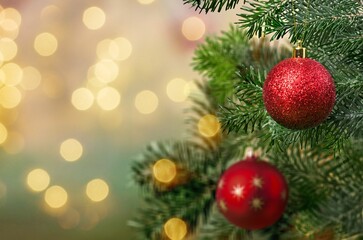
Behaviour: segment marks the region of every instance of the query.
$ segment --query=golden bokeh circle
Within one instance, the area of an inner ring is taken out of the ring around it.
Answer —
[[[61,143],[59,152],[64,159],[65,160],[71,162],[79,160],[83,153],[83,147],[81,143],[77,140],[72,138],[66,140]]]
[[[28,173],[27,178],[27,184],[32,191],[39,192],[45,190],[48,186],[50,182],[50,177],[48,173],[44,169],[36,168],[38,169],[34,169]]]
[[[94,179],[89,182],[88,183],[86,187],[86,193],[87,195],[92,201],[97,202],[103,201],[107,197],[109,193],[109,189],[108,185],[104,180],[100,179]]]
[[[106,16],[104,12],[101,8],[94,6],[88,8],[84,11],[82,20],[84,24],[88,29],[92,30],[96,30],[100,28],[105,24]]]
[[[55,185],[53,186],[48,188],[45,193],[44,198],[45,202],[52,208],[58,208],[63,207],[66,203],[68,199],[68,195],[66,191],[63,187]]]
[[[183,240],[187,233],[187,227],[186,223],[182,220],[178,218],[170,218],[164,225],[164,231],[167,236],[168,237],[172,240]]]
[[[198,17],[193,17],[195,16],[187,18],[183,21],[182,28],[181,30],[183,35],[187,40],[192,41],[196,41],[202,38],[205,33],[206,29],[205,22],[204,24],[203,20]]]
[[[174,162],[168,159],[159,159],[153,166],[153,175],[156,180],[163,183],[168,183],[172,181],[176,176],[177,172],[176,170],[176,166]]]
[[[198,129],[200,134],[205,137],[212,137],[216,135],[219,132],[220,128],[220,124],[216,116],[211,114],[208,114],[204,116],[198,121]]]

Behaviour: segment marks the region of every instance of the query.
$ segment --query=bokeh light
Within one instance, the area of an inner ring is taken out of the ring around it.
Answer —
[[[49,186],[50,182],[50,177],[48,173],[44,169],[38,168],[36,169],[34,169],[28,173],[27,178],[27,184],[30,189],[36,192],[39,192],[44,190]]]
[[[172,181],[176,176],[176,166],[174,162],[168,159],[159,159],[153,166],[153,175],[156,180],[163,183],[168,183]]]
[[[17,64],[10,62],[1,67],[0,72],[1,70],[4,74],[4,84],[8,85],[9,86],[15,86],[20,83],[23,77],[23,71]]]
[[[82,230],[86,230],[86,231],[90,230],[96,226],[99,222],[101,219],[101,218],[98,212],[93,208],[88,208],[84,213],[83,215],[82,213],[83,220],[80,227]]]
[[[96,52],[99,59],[113,59],[113,55],[119,51],[117,44],[111,39],[102,39],[97,45]]]
[[[109,83],[113,81],[117,78],[119,71],[118,65],[111,60],[104,59],[95,64],[94,73],[97,78],[102,82],[107,83]]]
[[[189,17],[183,21],[182,28],[182,33],[185,38],[191,41],[195,41],[201,39],[205,33],[206,28],[204,23],[203,20],[197,17]]]
[[[37,69],[33,67],[29,66],[24,68],[23,69],[23,78],[20,85],[21,85],[23,89],[27,90],[31,90],[35,89],[40,85],[42,77],[41,74],[38,69]]]
[[[71,102],[74,107],[79,110],[86,110],[90,108],[93,104],[94,100],[94,96],[92,92],[89,89],[85,88],[77,88],[72,94]]]
[[[5,86],[0,89],[0,103],[3,107],[8,109],[15,108],[21,101],[22,95],[20,91],[15,87],[11,86]]]
[[[114,88],[110,87],[105,87],[98,92],[97,97],[97,103],[100,107],[102,109],[108,111],[115,109],[119,104],[121,99],[120,93]]]
[[[54,208],[59,208],[65,205],[68,199],[68,195],[66,191],[63,187],[55,185],[50,187],[46,190],[44,197],[45,202],[47,203],[49,207]]]
[[[182,220],[178,218],[170,218],[164,225],[164,231],[168,238],[169,238],[172,240],[183,240],[187,233],[187,227],[186,223]]]
[[[158,100],[159,102],[157,95],[153,92],[148,90],[144,90],[137,94],[135,100],[135,106],[138,111],[143,114],[149,114],[154,112],[158,106]]]
[[[100,28],[105,24],[106,16],[104,12],[101,8],[94,6],[89,8],[88,8],[84,11],[83,16],[83,22],[84,24],[88,29],[95,30]]]
[[[194,81],[188,81],[185,86],[184,89],[184,95],[188,97],[192,95],[192,94],[197,92],[200,91],[200,90]]]
[[[13,59],[17,54],[18,49],[17,45],[12,39],[8,38],[0,38],[0,45],[1,61],[9,61]]]
[[[17,37],[19,33],[19,27],[15,20],[11,19],[2,19],[4,20],[0,21],[0,28],[4,29],[2,33],[4,37],[7,37],[13,39],[17,38]]]
[[[220,124],[216,116],[211,114],[207,114],[200,119],[198,123],[198,129],[200,134],[205,137],[212,137],[216,135],[219,132],[220,128]]]
[[[56,51],[58,46],[58,42],[56,37],[52,34],[47,32],[45,32],[36,36],[35,40],[34,41],[34,48],[39,55],[44,56],[49,56],[53,55]]]
[[[139,3],[145,5],[146,5],[150,4],[154,2],[154,0],[138,0]]]
[[[123,37],[119,37],[113,40],[111,39],[105,39],[101,41],[97,44],[97,48],[96,52],[99,59],[110,59],[119,61],[128,59],[129,58],[132,52],[132,46],[131,42],[127,39]]]
[[[82,156],[83,152],[83,147],[81,143],[77,140],[73,138],[71,138],[62,142],[60,146],[60,153],[64,160],[72,162],[77,160]]]
[[[7,140],[8,134],[7,128],[1,123],[0,124],[0,144],[2,144]]]
[[[2,15],[4,19],[11,19],[15,21],[18,26],[20,26],[22,18],[21,15],[17,9],[13,8],[6,8],[2,11],[1,15]]]
[[[60,8],[55,5],[47,5],[49,6],[45,6],[41,11],[40,15],[42,19],[47,20],[47,18],[54,16],[56,16],[61,10]]]
[[[118,48],[118,51],[114,51],[112,55],[115,60],[125,60],[130,57],[130,56],[132,52],[132,46],[131,42],[127,39],[123,37],[119,37],[119,38],[114,39],[114,42]]]
[[[72,229],[78,226],[81,217],[79,212],[77,210],[70,208],[71,209],[67,209],[67,211],[60,216],[58,220],[59,225],[64,229]]]
[[[107,197],[109,193],[109,189],[108,185],[104,180],[100,179],[94,179],[89,182],[88,183],[86,187],[86,193],[89,198],[93,201],[95,202],[99,202],[103,200]]]
[[[187,82],[183,79],[179,78],[175,78],[171,80],[167,85],[166,91],[168,96],[172,101],[177,102],[182,102],[186,100],[188,96],[189,92],[189,91],[185,89],[188,87]]]

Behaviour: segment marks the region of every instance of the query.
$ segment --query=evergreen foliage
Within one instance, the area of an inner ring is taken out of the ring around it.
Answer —
[[[204,84],[199,84],[199,93],[190,97],[193,104],[187,111],[188,119],[186,123],[189,135],[185,140],[157,143],[151,144],[134,164],[132,169],[134,179],[145,191],[145,206],[130,224],[140,229],[142,239],[163,239],[163,225],[169,218],[177,216],[187,222],[190,236],[196,239],[363,239],[363,3],[356,0],[247,0],[241,6],[240,21],[219,36],[207,37],[204,43],[196,49],[192,67],[205,79]],[[291,55],[285,47],[269,43],[267,39],[274,40],[285,37],[293,43],[301,38],[308,49],[308,56],[322,63],[330,72],[335,82],[337,95],[336,104],[329,118],[317,127],[305,130],[291,130],[278,125],[266,112],[262,98],[262,89],[266,74],[276,63]],[[271,227],[257,231],[247,231],[236,227],[227,222],[215,208],[214,197],[216,184],[222,172],[233,162],[242,159],[247,148],[252,148],[260,154],[262,159],[267,159],[283,173],[289,184],[289,203],[282,218]],[[173,186],[160,185],[153,179],[151,167],[160,158],[168,158],[175,162],[179,168],[184,180]],[[182,0],[198,10],[207,12],[235,8],[239,0]],[[200,134],[197,127],[199,119],[207,114],[218,115],[223,130],[210,138]]]

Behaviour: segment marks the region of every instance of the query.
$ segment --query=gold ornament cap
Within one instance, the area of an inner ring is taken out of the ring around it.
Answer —
[[[300,40],[298,40],[297,44],[298,45],[293,48],[293,58],[306,58],[307,54],[306,56],[306,48],[302,47],[302,41]]]

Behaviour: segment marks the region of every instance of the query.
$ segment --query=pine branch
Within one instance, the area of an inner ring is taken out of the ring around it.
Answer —
[[[149,205],[141,211],[139,217],[131,223],[135,226],[139,226],[144,233],[144,236],[149,239],[158,239],[161,233],[163,225],[167,220],[173,216],[179,217],[188,223],[189,229],[193,232],[202,219],[204,221],[208,218],[211,206],[214,202],[214,189],[217,179],[222,169],[218,152],[210,152],[205,151],[195,144],[191,142],[177,142],[173,143],[162,143],[151,145],[143,155],[141,159],[133,165],[134,179],[146,190],[150,192],[145,200]],[[158,184],[154,181],[150,167],[158,160],[164,158],[172,160],[178,167],[178,173],[185,171],[189,181],[178,183],[173,186],[166,186],[166,188],[157,188]],[[214,174],[209,174],[211,170]]]
[[[221,36],[215,37],[207,37],[204,44],[200,45],[196,50],[192,65],[194,70],[198,72],[209,80],[208,84],[212,90],[213,94],[219,103],[223,103],[226,97],[232,93],[233,87],[233,81],[236,77],[237,66],[251,58],[249,51],[248,39],[243,31],[231,25],[229,31],[223,32]]]
[[[290,4],[289,0],[285,0],[253,1],[255,0],[250,1],[246,0],[249,5],[245,5],[240,9],[244,12],[237,15],[241,18],[238,24],[243,28],[247,30],[247,36],[251,38],[256,34],[260,39],[264,34],[268,34],[275,31],[274,28],[285,26],[286,22],[289,23],[291,28],[291,24],[283,13],[288,13],[287,9],[289,8]],[[273,38],[281,38],[287,31],[283,32],[279,34]],[[291,18],[291,12],[290,15]]]
[[[247,29],[247,35],[251,37],[256,34],[260,38],[264,33],[269,34],[273,33],[271,40],[281,38],[289,33],[292,42],[296,42],[299,39],[303,39],[306,43],[316,41],[320,43],[334,39],[338,36],[344,36],[344,33],[354,33],[354,29],[361,29],[362,17],[362,5],[357,1],[353,0],[331,1],[325,0],[295,1],[287,0],[283,1],[275,0],[259,1],[251,0],[246,2],[250,4],[242,7],[242,9],[245,12],[237,15],[241,18],[238,24]]]
[[[235,95],[236,101],[230,100],[228,106],[221,106],[221,109],[219,113],[220,118],[223,124],[223,128],[229,132],[233,131],[238,132],[250,133],[257,129],[261,129],[263,123],[266,118],[266,112],[263,106],[262,97],[262,87],[265,76],[258,71],[251,67],[252,68],[246,70],[242,69],[242,73],[239,74],[240,81],[236,82],[235,90],[236,94]]]
[[[297,214],[296,217],[291,216],[292,219],[296,219],[295,226],[305,234],[310,234],[317,233],[328,226],[341,229],[343,236],[355,235],[362,226],[362,203],[363,196],[361,183],[363,179],[361,172],[363,169],[363,161],[359,159],[363,150],[355,145],[349,145],[345,150],[343,154],[334,156],[332,151],[323,149],[320,147],[305,149],[292,148],[278,155],[271,154],[270,158],[284,174],[288,181],[290,188],[290,192],[289,196],[291,204],[286,211]]]
[[[225,10],[234,9],[239,2],[239,0],[183,0],[184,4],[191,4],[191,6],[197,10],[200,10],[200,12],[205,11],[205,13],[208,13],[210,11],[215,12],[213,11],[217,11],[219,12],[223,10],[223,6]]]

